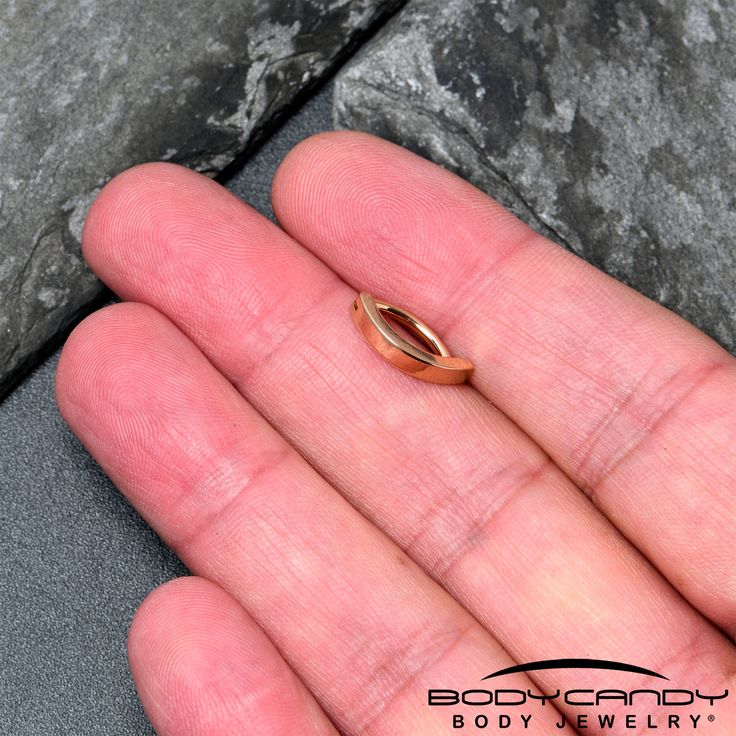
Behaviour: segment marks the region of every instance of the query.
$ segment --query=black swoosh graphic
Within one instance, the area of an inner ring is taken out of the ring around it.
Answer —
[[[571,658],[539,661],[513,666],[492,673],[481,679],[485,680],[504,675],[539,670],[576,668],[589,669],[602,669],[628,672],[651,676],[666,680],[670,680],[666,676],[648,669],[634,665],[613,661],[594,659],[582,659]]]

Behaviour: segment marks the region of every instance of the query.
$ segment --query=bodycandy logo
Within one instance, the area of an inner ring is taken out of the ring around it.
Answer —
[[[690,733],[717,719],[712,711],[717,702],[728,698],[729,691],[714,693],[664,687],[660,689],[582,689],[558,690],[545,694],[527,690],[496,688],[459,691],[450,689],[428,689],[428,706],[452,709],[465,706],[464,713],[450,712],[451,727],[455,730],[495,728],[508,730],[513,724],[532,730],[534,722],[533,707],[555,704],[568,715],[561,715],[555,724],[556,729],[562,729],[569,725],[579,730],[592,729],[684,729],[684,733]],[[517,673],[558,669],[589,669],[627,672],[669,681],[664,675],[639,666],[614,661],[591,659],[556,659],[521,664],[494,672],[484,677],[483,681]],[[616,703],[624,707],[608,713]],[[585,713],[589,708],[596,708],[596,713]],[[571,711],[579,708],[582,712],[570,715]],[[635,707],[637,711],[627,713],[626,709]],[[471,715],[467,714],[468,707],[474,711]]]

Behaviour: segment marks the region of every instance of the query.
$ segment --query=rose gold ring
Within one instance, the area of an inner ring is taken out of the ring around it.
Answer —
[[[404,372],[424,381],[441,384],[458,384],[468,380],[473,370],[473,364],[466,359],[452,356],[444,343],[436,333],[414,315],[393,305],[378,301],[365,292],[361,292],[352,304],[351,312],[354,321],[363,336],[371,347],[390,363]],[[394,319],[424,346],[428,349],[424,350],[405,339],[393,329],[384,317],[384,313]]]

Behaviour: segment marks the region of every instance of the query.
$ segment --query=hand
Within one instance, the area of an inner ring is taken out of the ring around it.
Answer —
[[[311,136],[288,153],[273,182],[273,205],[283,231],[206,177],[170,164],[146,164],[123,173],[106,186],[91,209],[83,234],[84,255],[100,278],[127,301],[92,314],[75,329],[63,351],[57,374],[58,403],[67,422],[130,501],[196,575],[166,584],[149,596],[134,618],[129,637],[130,667],[144,707],[159,734],[376,734],[553,733],[736,733],[736,696],[702,699],[734,688],[736,613],[736,457],[736,360],[684,321],[539,236],[489,198],[449,172],[387,141],[351,131]],[[470,386],[437,386],[410,378],[376,356],[353,327],[348,310],[359,289],[417,313],[476,368]],[[548,704],[435,706],[427,702],[430,689],[562,693]],[[552,669],[480,679],[517,663],[573,657],[612,660],[645,668],[670,678],[597,669]],[[657,706],[655,692],[625,703],[631,690],[677,689],[694,692],[691,706]],[[593,708],[564,703],[565,690],[605,690],[625,691]],[[606,714],[616,719],[612,730],[597,720]],[[671,714],[678,716],[680,731],[667,729]]]

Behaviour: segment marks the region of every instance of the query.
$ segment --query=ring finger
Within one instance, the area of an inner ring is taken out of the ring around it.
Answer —
[[[57,394],[62,415],[119,488],[193,572],[216,582],[238,599],[268,635],[342,732],[348,734],[447,733],[447,714],[426,706],[427,690],[448,683],[472,686],[475,672],[514,664],[500,646],[468,613],[335,492],[234,390],[187,338],[161,314],[142,304],[124,304],[102,309],[77,326],[64,347],[57,372]],[[540,721],[551,728],[553,711],[539,713]],[[525,676],[518,676],[515,686],[524,689],[532,685]]]

